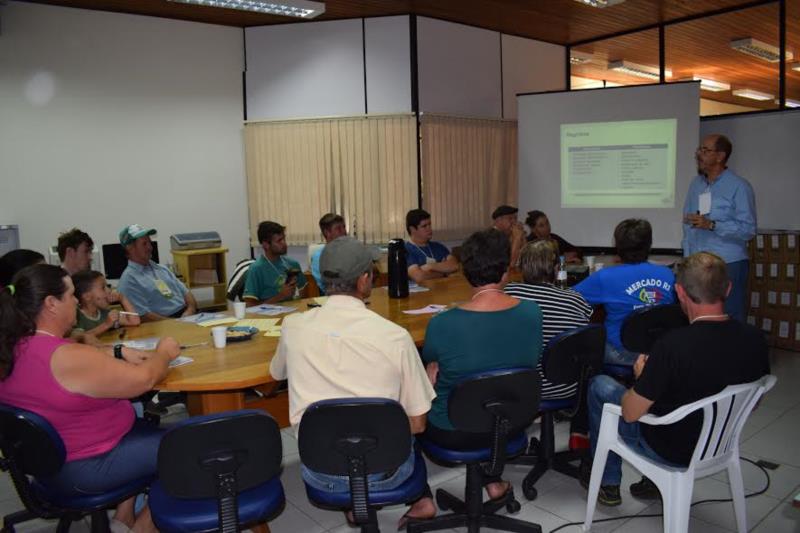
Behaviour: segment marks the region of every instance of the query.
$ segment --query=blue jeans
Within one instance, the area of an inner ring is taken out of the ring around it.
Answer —
[[[45,486],[66,493],[103,494],[129,482],[148,477],[155,477],[157,473],[157,454],[161,439],[165,431],[149,424],[140,419],[136,419],[132,428],[110,452],[90,458],[67,462],[55,476],[40,480]]]
[[[607,342],[605,347],[604,362],[608,364],[623,365],[628,365],[632,366],[635,362],[639,355],[639,353],[632,352],[622,347],[618,348]]]
[[[592,456],[595,454],[602,415],[603,405],[607,403],[621,405],[621,400],[627,389],[611,377],[604,375],[600,375],[593,378],[590,383],[587,400],[588,404],[591,448]],[[627,445],[640,455],[669,466],[677,466],[659,456],[647,443],[641,433],[641,426],[638,422],[628,423],[620,419],[618,429],[619,434]],[[621,457],[611,451],[608,455],[602,479],[601,486],[611,485],[619,486],[621,482]]]
[[[414,471],[415,461],[415,454],[413,442],[411,452],[408,458],[394,472],[377,473],[368,475],[368,491],[380,491],[393,489],[399,486],[409,478]],[[305,465],[301,465],[301,473],[304,481],[309,485],[321,491],[334,492],[350,492],[349,477],[319,473],[308,469]]]
[[[731,285],[731,290],[725,302],[725,311],[730,317],[743,323],[746,322],[747,302],[747,286],[749,271],[749,260],[743,260],[726,264],[727,269]]]

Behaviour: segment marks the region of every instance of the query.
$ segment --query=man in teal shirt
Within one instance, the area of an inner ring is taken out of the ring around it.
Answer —
[[[285,256],[287,252],[287,245],[285,239],[285,227],[275,222],[265,221],[259,224],[257,235],[263,250],[263,255],[249,268],[244,293],[244,299],[251,303],[275,303],[300,297],[300,292],[304,290],[307,283],[298,262]]]

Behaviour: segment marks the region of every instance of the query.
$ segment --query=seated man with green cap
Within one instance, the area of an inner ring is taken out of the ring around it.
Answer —
[[[153,248],[150,236],[156,233],[155,229],[145,228],[137,224],[132,224],[122,229],[119,234],[119,238],[128,258],[128,264],[120,279],[118,289],[135,308],[142,321],[153,321],[190,315],[197,312],[197,302],[192,294],[183,283],[179,281],[170,269],[151,260]]]

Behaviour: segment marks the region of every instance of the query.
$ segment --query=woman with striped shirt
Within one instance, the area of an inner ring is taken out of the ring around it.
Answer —
[[[551,241],[540,240],[529,243],[523,248],[520,257],[520,265],[523,275],[524,283],[510,283],[504,288],[507,294],[516,298],[535,301],[540,307],[542,315],[542,353],[552,338],[565,331],[588,324],[593,309],[580,294],[571,289],[562,289],[554,285],[557,261],[558,257]],[[542,377],[542,399],[556,399],[571,398],[576,394],[577,384],[554,384],[545,379],[541,358],[536,368]],[[572,437],[585,436],[588,426],[585,416],[585,409],[580,409],[571,422]],[[577,445],[571,437],[570,448],[583,446]]]

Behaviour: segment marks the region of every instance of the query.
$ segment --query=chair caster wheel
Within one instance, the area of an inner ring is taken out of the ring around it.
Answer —
[[[538,492],[533,483],[526,479],[522,483],[523,494],[527,500],[532,501],[536,499],[538,495]]]
[[[517,500],[513,500],[506,504],[506,511],[509,513],[515,513],[519,512],[521,508],[521,504]]]

